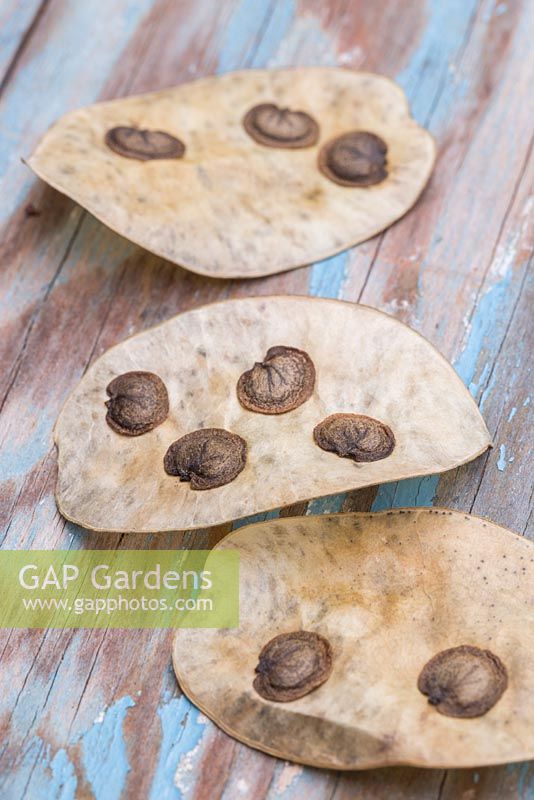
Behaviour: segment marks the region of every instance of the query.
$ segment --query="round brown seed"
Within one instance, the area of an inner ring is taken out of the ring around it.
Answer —
[[[395,446],[395,438],[391,429],[386,425],[378,420],[364,415],[348,413],[337,413],[326,418],[316,426],[313,432],[314,439],[317,445],[326,451],[333,452],[339,456],[352,459],[358,462],[370,462],[384,459],[392,453]]]
[[[350,131],[328,142],[322,147],[318,157],[318,166],[322,173],[331,180],[343,186],[368,186],[380,183],[388,176],[386,165],[387,146],[381,138],[374,134],[363,131]]]
[[[205,490],[215,488],[228,483],[235,479],[245,466],[247,453],[247,443],[239,436],[224,429],[214,428],[198,429],[182,437],[170,445],[164,458],[164,468],[169,475],[178,476],[182,482],[189,482],[192,490]]]
[[[155,373],[140,371],[130,371],[119,376],[108,384],[106,391],[110,398],[106,403],[107,409],[106,420],[108,424],[115,432],[130,436],[136,436],[146,433],[166,420],[169,410],[169,402],[167,390],[162,380]]]
[[[332,651],[328,640],[316,633],[305,631],[296,631],[275,636],[261,649],[253,686],[257,693],[265,699],[280,702],[287,702],[303,697],[325,682],[330,676],[332,668]]]
[[[312,146],[317,142],[319,135],[319,127],[316,121],[308,114],[302,111],[294,111],[287,108],[281,108],[271,103],[265,103],[256,106],[249,110],[243,120],[244,127],[248,134],[257,142],[265,146],[283,148],[300,148]]]
[[[313,362],[306,352],[292,347],[276,346],[268,350],[263,362],[256,362],[253,368],[243,373],[237,382],[237,395],[240,402],[246,409],[265,414],[280,414],[293,410],[309,399],[313,392],[315,381],[315,370]]]
[[[143,161],[158,159],[172,159],[184,157],[185,147],[183,142],[170,134],[162,131],[154,131],[124,126],[118,126],[107,131],[105,138],[105,142],[110,149],[122,156]]]
[[[442,714],[454,717],[472,718],[484,715],[494,706],[507,688],[508,680],[506,668],[500,659],[490,651],[467,645],[463,645],[442,651],[429,660],[420,673],[417,684],[419,691],[428,696],[428,702]]]

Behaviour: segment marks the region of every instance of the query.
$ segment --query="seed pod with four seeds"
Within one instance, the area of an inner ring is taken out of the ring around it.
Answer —
[[[534,544],[486,520],[455,511],[435,508],[273,519],[233,531],[215,548],[239,553],[240,627],[232,629],[177,629],[172,656],[179,684],[190,700],[228,734],[247,744],[283,759],[334,769],[361,769],[400,764],[437,768],[468,767],[527,760],[534,757],[534,672],[532,668],[534,633]]]
[[[63,408],[54,432],[59,452],[57,501],[63,515],[94,530],[159,531],[205,527],[317,497],[420,475],[430,475],[457,467],[483,453],[491,440],[475,402],[450,365],[425,339],[394,318],[367,307],[332,300],[300,297],[263,297],[231,300],[188,311],[109,350],[91,366]],[[163,458],[172,443],[193,432],[210,428],[225,429],[247,442],[247,464],[238,479],[210,489],[200,500],[190,484],[171,479],[163,468]],[[141,366],[161,377],[169,393],[170,415],[149,436],[119,437],[106,424],[102,398],[106,387],[115,376]],[[340,414],[349,421],[351,457],[339,457],[321,448],[324,443],[341,451],[339,426],[325,426],[325,420]],[[352,428],[353,418],[375,420],[371,429]],[[319,447],[313,437],[317,425],[322,432]],[[264,360],[253,366],[255,357]]]

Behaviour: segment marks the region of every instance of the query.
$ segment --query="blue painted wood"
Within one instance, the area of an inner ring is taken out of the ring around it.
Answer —
[[[394,313],[422,331],[453,361],[498,435],[496,451],[488,459],[442,477],[435,476],[379,487],[373,507],[430,504],[437,493],[439,502],[482,511],[491,506],[497,520],[517,528],[528,523],[528,499],[514,487],[523,482],[529,446],[524,431],[531,413],[522,346],[528,312],[526,271],[528,247],[524,96],[530,82],[523,67],[531,11],[526,3],[421,0],[355,5],[342,2],[251,0],[175,4],[172,0],[122,0],[77,4],[50,0],[24,47],[0,98],[0,177],[3,181],[2,244],[6,268],[2,276],[2,321],[10,325],[0,343],[0,390],[9,390],[0,422],[2,496],[9,505],[7,541],[11,546],[89,546],[94,537],[58,519],[53,501],[54,457],[49,434],[62,399],[92,358],[112,343],[183,308],[230,294],[294,292],[364,301]],[[19,162],[54,118],[71,107],[105,96],[157,88],[212,70],[318,63],[377,69],[397,78],[407,91],[416,117],[436,133],[442,154],[432,186],[414,212],[378,238],[312,268],[243,285],[207,282],[177,271],[119,239],[68,202],[37,184]],[[12,721],[0,747],[2,797],[195,798],[213,797],[212,776],[224,798],[442,798],[523,798],[532,795],[534,778],[528,764],[505,769],[452,771],[380,770],[345,776],[285,764],[232,743],[179,694],[169,666],[170,636],[156,632],[122,635],[118,632],[58,632],[45,635],[0,635],[10,679],[0,697],[0,718]],[[206,545],[208,534],[130,538],[128,547]],[[311,502],[307,513],[343,510],[350,499],[342,496]],[[21,210],[29,199],[43,204],[44,217],[22,223]],[[24,37],[30,4],[22,4],[13,29]],[[99,544],[121,546],[120,537],[108,537]],[[20,407],[33,425],[20,426]],[[110,302],[120,311],[109,319]],[[54,378],[51,391],[44,370]]]

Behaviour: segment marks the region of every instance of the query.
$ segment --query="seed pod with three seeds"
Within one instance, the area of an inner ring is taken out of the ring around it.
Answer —
[[[65,115],[46,134],[27,163],[38,176],[79,203],[115,231],[168,260],[198,273],[221,278],[269,275],[326,258],[385,229],[413,206],[428,180],[435,162],[433,137],[412,119],[403,90],[384,76],[344,69],[312,68],[244,71],[206,78],[155,93],[100,103]]]

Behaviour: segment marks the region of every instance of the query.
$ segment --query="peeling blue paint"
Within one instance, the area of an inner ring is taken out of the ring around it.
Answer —
[[[451,0],[445,3],[440,0],[431,0],[427,4],[427,17],[423,35],[407,67],[397,75],[397,80],[405,90],[411,102],[412,112],[417,120],[435,130],[448,120],[451,108],[467,90],[467,82],[451,72],[453,67],[452,59],[458,50],[458,43],[462,41],[478,5],[477,0]],[[437,115],[434,108],[438,95],[440,101]]]
[[[65,749],[60,749],[56,753],[50,763],[51,779],[43,794],[43,800],[75,800],[77,787],[77,780],[73,764],[70,760]]]
[[[392,508],[415,506],[424,507],[433,505],[439,481],[439,475],[432,475],[421,478],[415,478],[381,485],[372,507],[372,511],[380,511]]]
[[[343,288],[347,275],[347,268],[349,256],[348,250],[330,258],[317,263],[313,265],[309,285],[309,293],[313,296],[336,299],[342,297]]]
[[[504,444],[501,444],[499,448],[499,454],[500,452],[499,458],[496,465],[498,470],[502,472],[506,469],[506,448]]]
[[[220,52],[217,71],[221,73],[245,67],[258,67],[263,66],[279,45],[292,21],[295,13],[295,0],[287,0],[283,3],[273,3],[269,0],[241,0],[228,23]]]
[[[456,370],[475,398],[486,379],[488,371],[487,364],[483,368],[479,379],[475,380],[480,356],[486,345],[490,345],[495,331],[495,325],[506,305],[505,301],[512,277],[512,273],[510,269],[504,278],[499,281],[482,296],[478,303],[471,322],[467,343],[460,356],[455,363]]]
[[[232,529],[235,530],[242,527],[247,525],[265,521],[270,519],[274,519],[279,517],[279,508],[271,511],[257,514],[238,520],[234,521],[232,525]]]
[[[0,130],[0,177],[4,177],[2,197],[9,198],[0,211],[0,220],[6,221],[16,208],[22,204],[34,179],[29,171],[20,165],[19,157],[29,155],[27,149],[37,133],[42,134],[57,118],[68,110],[94,101],[101,92],[117,58],[144,16],[149,12],[153,4],[151,0],[117,0],[114,5],[112,27],[104,14],[95,14],[92,3],[67,3],[61,14],[55,14],[55,23],[50,29],[44,44],[33,57],[20,63],[7,87],[2,100],[2,124]],[[47,92],[47,103],[26,103],[27,98],[35,97],[37,92],[52,85],[55,91]],[[91,64],[91,69],[84,71],[83,80],[78,80],[81,70],[85,64]],[[94,47],[95,42],[106,41],[106,47]]]
[[[96,800],[117,800],[122,796],[127,774],[131,768],[128,760],[123,732],[123,726],[128,710],[136,705],[130,696],[126,695],[117,701],[104,712],[101,720],[96,720],[92,727],[80,737],[82,748],[82,759],[86,778],[90,785]]]
[[[515,407],[513,407],[510,412],[507,420],[509,424],[513,419],[514,417],[517,412],[517,408]]]
[[[346,494],[338,494],[340,495],[335,495],[324,498],[318,498],[309,502],[307,511],[307,515],[329,514],[338,513],[342,510],[343,503],[346,497]]]
[[[7,430],[0,454],[0,480],[2,481],[24,476],[48,453],[52,446],[51,433],[55,418],[55,410],[53,415],[30,405],[25,411],[26,419],[35,421],[34,426],[27,431],[28,440],[20,441],[21,430],[19,426],[16,430]]]
[[[157,767],[152,782],[150,793],[150,800],[178,800],[183,797],[183,793],[174,785],[174,777],[181,758],[184,754],[192,751],[198,746],[206,729],[206,722],[199,722],[200,713],[184,696],[178,698],[164,699],[157,711],[161,724],[162,736]]]

